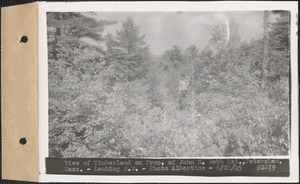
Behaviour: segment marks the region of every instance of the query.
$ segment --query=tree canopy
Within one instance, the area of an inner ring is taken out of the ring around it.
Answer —
[[[284,11],[268,12],[278,19],[265,25],[269,35],[268,60],[263,69],[265,37],[248,41],[239,38],[240,25],[234,20],[229,23],[230,32],[221,25],[212,26],[209,42],[202,48],[192,43],[187,49],[175,43],[161,55],[153,55],[145,40],[146,37],[132,19],[128,18],[121,22],[121,28],[114,33],[105,31],[107,27],[116,23],[115,21],[98,20],[85,13],[61,12],[47,12],[48,36],[49,122],[49,157],[56,157],[168,157],[235,156],[255,156],[288,155],[290,147],[290,123],[289,73],[290,61],[289,14]],[[178,102],[181,98],[178,86],[182,73],[191,79],[185,99],[186,106],[181,110]],[[265,90],[261,90],[262,76],[263,70],[267,70],[265,81]]]

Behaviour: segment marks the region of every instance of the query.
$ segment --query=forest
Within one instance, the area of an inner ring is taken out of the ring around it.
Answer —
[[[105,30],[110,26],[116,24],[116,21],[98,20],[92,16],[77,12],[47,12],[49,112],[49,156],[58,158],[83,157],[87,158],[156,157],[262,156],[288,155],[290,148],[290,65],[289,11],[265,11],[262,24],[263,34],[260,39],[244,40],[239,37],[240,25],[234,20],[229,21],[230,35],[228,40],[226,29],[223,25],[217,25],[211,28],[209,42],[205,47],[201,49],[193,43],[187,49],[176,43],[161,55],[154,55],[145,40],[145,36],[132,18],[124,18],[121,28],[114,33],[106,33]],[[188,88],[183,98],[178,86],[183,76],[189,79]],[[277,18],[270,22],[270,15]],[[180,100],[185,102],[181,109]]]

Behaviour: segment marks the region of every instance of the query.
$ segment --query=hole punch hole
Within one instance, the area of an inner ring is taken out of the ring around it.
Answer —
[[[28,41],[28,37],[26,36],[22,36],[20,40],[21,43],[26,43]]]
[[[19,141],[19,142],[21,145],[25,145],[27,142],[26,138],[21,138]]]

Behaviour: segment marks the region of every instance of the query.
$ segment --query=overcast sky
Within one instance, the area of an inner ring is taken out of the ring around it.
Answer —
[[[98,20],[115,20],[119,23],[107,27],[105,33],[110,32],[114,34],[116,30],[121,28],[121,21],[124,21],[128,17],[132,18],[137,25],[140,26],[140,30],[142,34],[145,34],[145,40],[154,54],[163,54],[164,51],[170,49],[172,45],[176,44],[180,45],[183,49],[187,48],[190,44],[195,44],[197,47],[202,48],[207,44],[210,36],[210,29],[216,25],[226,25],[226,21],[230,22],[233,18],[240,26],[239,36],[246,41],[255,38],[261,38],[263,33],[263,11],[253,11],[251,12],[141,12],[143,13],[135,12],[105,12],[101,13],[97,12],[95,15]]]

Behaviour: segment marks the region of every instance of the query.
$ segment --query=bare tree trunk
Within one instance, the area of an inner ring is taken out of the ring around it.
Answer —
[[[194,57],[192,60],[190,56],[190,62],[192,65],[192,75],[191,82],[192,86],[191,90],[192,94],[192,116],[193,128],[195,128],[195,101],[194,97],[195,99],[194,90]]]
[[[262,71],[261,88],[262,90],[265,89],[267,77],[267,70],[269,55],[269,25],[268,27],[269,21],[269,16],[270,12],[268,11],[264,11],[264,44],[264,51],[263,56]]]

